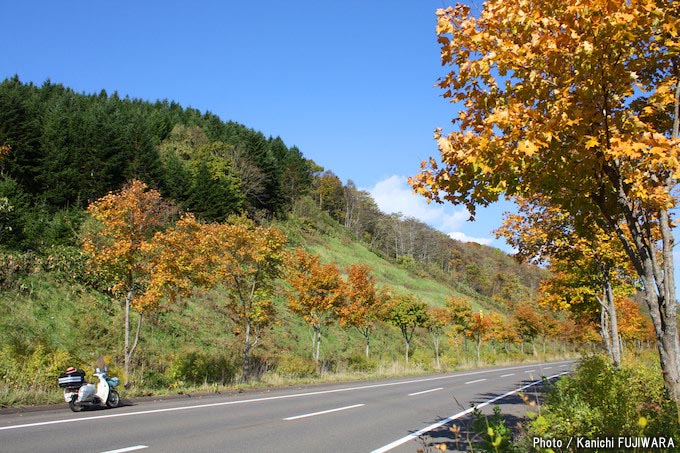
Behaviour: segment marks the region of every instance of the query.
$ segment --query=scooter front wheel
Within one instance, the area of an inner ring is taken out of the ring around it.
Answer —
[[[77,403],[76,404],[77,397],[78,399],[77,395],[74,395],[69,402],[69,406],[72,411],[74,412],[78,412],[82,411],[83,407],[83,406]]]
[[[116,390],[111,390],[107,401],[106,404],[109,407],[116,407],[118,406],[120,402],[120,397]]]

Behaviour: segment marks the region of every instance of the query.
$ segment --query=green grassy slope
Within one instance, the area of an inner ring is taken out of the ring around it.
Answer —
[[[84,262],[68,258],[78,255],[78,250],[71,249],[57,258],[28,257],[20,272],[8,272],[8,267],[15,259],[4,253],[0,265],[0,282],[5,288],[0,297],[0,406],[59,400],[56,376],[68,365],[85,366],[104,356],[112,365],[112,374],[121,374],[123,334],[123,311],[120,303],[90,288],[75,275],[84,275]],[[166,306],[164,311],[145,315],[140,344],[136,353],[132,380],[141,389],[181,390],[187,386],[229,384],[239,377],[242,339],[225,309],[225,292],[216,289],[208,292],[201,291]],[[288,235],[290,249],[300,246],[343,269],[352,264],[366,264],[372,268],[380,286],[389,287],[393,293],[411,293],[434,306],[442,306],[446,298],[452,295],[463,296],[448,284],[432,277],[422,267],[395,263],[378,256],[322,212],[315,220],[291,216],[288,220],[273,222]],[[395,328],[382,324],[378,326],[371,340],[371,361],[365,361],[363,337],[355,330],[342,328],[335,324],[324,332],[321,349],[324,370],[333,372],[372,369],[390,365],[402,359],[403,345],[400,333]],[[311,358],[310,327],[289,311],[281,294],[277,301],[278,321],[264,336],[254,353],[258,374],[263,377],[285,364],[289,375],[302,376],[318,372]],[[429,336],[422,332],[414,339],[412,365],[432,366],[432,349]],[[441,351],[455,361],[458,354],[452,345],[444,344]],[[471,300],[475,309],[488,307],[486,298],[480,296]],[[22,392],[20,388],[33,388],[33,392]],[[58,269],[51,262],[63,263]]]

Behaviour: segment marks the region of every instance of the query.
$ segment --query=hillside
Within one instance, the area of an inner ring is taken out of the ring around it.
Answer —
[[[0,83],[0,143],[9,151],[0,163],[0,255],[0,365],[5,403],[11,405],[17,389],[33,384],[50,391],[52,380],[67,364],[87,365],[102,355],[119,368],[123,338],[121,298],[110,297],[110,284],[92,275],[80,242],[88,221],[85,208],[96,199],[121,189],[127,180],[138,179],[159,190],[173,213],[192,212],[203,222],[225,222],[230,214],[244,214],[261,224],[275,226],[287,236],[289,250],[300,247],[345,271],[350,264],[368,265],[380,288],[389,288],[394,295],[410,295],[432,307],[442,307],[450,296],[468,301],[471,311],[496,312],[507,318],[517,304],[535,299],[543,270],[521,265],[500,251],[480,245],[460,243],[414,219],[381,213],[369,195],[305,158],[300,150],[238,124],[165,101],[154,104],[101,93],[87,96],[48,82],[41,87],[23,84],[16,78]],[[166,301],[145,316],[131,381],[142,388],[230,383],[239,378],[242,333],[225,304],[226,292],[218,287],[207,291],[198,289],[176,301]],[[323,333],[321,365],[310,360],[310,327],[288,309],[283,296],[284,281],[275,284],[275,320],[254,350],[254,373],[261,377],[273,373],[301,377],[323,371],[375,369],[401,359],[403,343],[398,329],[380,320],[373,333],[370,360],[363,356],[362,337],[356,329],[343,329],[334,321]],[[417,329],[411,351],[412,363],[433,367],[430,339],[424,329]],[[441,348],[442,362],[453,365],[472,352],[457,349],[462,338],[451,331]],[[501,339],[491,344],[488,353],[495,353]],[[504,347],[506,353],[520,349],[507,343]]]

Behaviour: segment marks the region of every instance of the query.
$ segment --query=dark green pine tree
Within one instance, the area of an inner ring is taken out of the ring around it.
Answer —
[[[160,190],[164,197],[175,201],[179,206],[187,206],[187,202],[192,190],[192,185],[191,176],[185,165],[179,157],[176,152],[168,152],[164,158],[162,175],[160,181]]]
[[[42,157],[42,152],[40,144],[42,111],[44,110],[44,101],[41,101],[38,90],[35,86],[22,84],[17,76],[0,83],[0,145],[10,145],[12,150],[3,163],[5,173],[11,175],[22,188],[29,193],[36,195],[41,192],[41,187],[35,182],[39,172],[39,163]]]
[[[305,158],[297,147],[293,146],[287,152],[285,156],[281,158],[280,162],[282,166],[281,193],[286,207],[291,207],[296,199],[306,194],[311,190],[315,168],[315,164],[311,161]]]
[[[252,205],[257,209],[266,211],[273,214],[279,211],[277,203],[279,201],[280,189],[280,178],[276,161],[271,151],[269,142],[262,134],[251,130],[246,141],[246,147],[248,154],[253,160],[257,167],[261,170],[265,177],[264,184],[264,193],[260,195],[258,199],[253,201]]]

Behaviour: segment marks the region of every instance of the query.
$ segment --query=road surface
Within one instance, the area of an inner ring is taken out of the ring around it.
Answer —
[[[191,452],[415,452],[418,448],[417,436],[446,425],[469,412],[471,403],[489,405],[525,386],[531,385],[544,377],[556,377],[571,370],[574,361],[514,366],[394,380],[324,385],[303,388],[251,391],[235,395],[210,395],[205,397],[142,402],[111,409],[86,410],[77,414],[70,411],[66,403],[49,410],[0,415],[0,452],[13,452]]]

